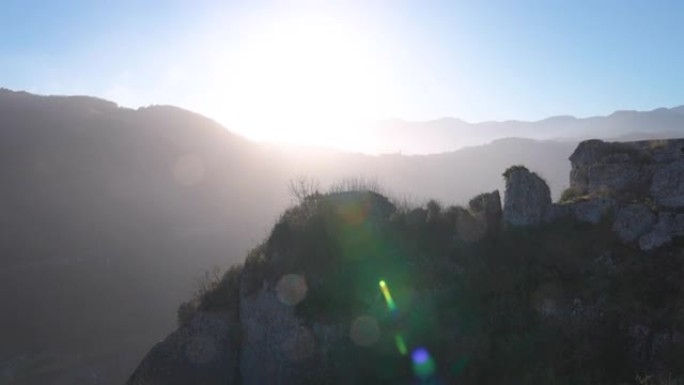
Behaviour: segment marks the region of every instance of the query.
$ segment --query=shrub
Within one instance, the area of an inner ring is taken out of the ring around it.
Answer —
[[[233,265],[225,272],[221,278],[217,280],[213,280],[206,290],[200,293],[200,296],[198,309],[202,311],[229,311],[237,318],[239,311],[240,283],[243,265]]]
[[[343,179],[337,182],[332,184],[328,190],[329,193],[358,192],[367,191],[374,192],[378,194],[382,194],[382,190],[380,183],[374,178],[369,178],[360,176]]]
[[[197,301],[191,300],[180,304],[177,310],[177,326],[184,326],[187,322],[191,320],[198,310]]]
[[[430,222],[436,222],[440,220],[441,218],[442,211],[442,207],[440,203],[434,200],[430,200],[426,205],[427,215],[427,221]]]
[[[236,319],[239,314],[239,293],[242,270],[242,265],[232,265],[222,276],[219,268],[215,266],[204,274],[198,281],[196,290],[191,299],[180,304],[177,310],[177,323],[180,327],[185,324],[199,311],[229,311]]]
[[[502,174],[504,178],[508,179],[511,173],[518,171],[529,171],[525,166],[521,165],[514,165],[505,170],[503,174]]]
[[[302,204],[310,197],[318,195],[320,190],[320,185],[318,181],[312,178],[306,177],[299,177],[289,181],[287,186],[290,196],[294,198],[298,204]]]
[[[559,202],[563,203],[567,203],[576,201],[580,199],[580,198],[584,196],[584,194],[580,189],[573,187],[568,187],[562,192],[560,197]]]

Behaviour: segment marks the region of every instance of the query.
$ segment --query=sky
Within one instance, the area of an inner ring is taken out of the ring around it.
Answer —
[[[134,108],[154,104],[171,104],[200,112],[249,137],[268,141],[307,136],[325,142],[325,126],[337,131],[356,123],[390,118],[429,120],[449,116],[472,122],[495,120],[537,120],[556,115],[595,116],[626,109],[646,110],[684,105],[684,1],[633,0],[407,1],[360,0],[356,1],[243,1],[178,0],[156,1],[122,0],[114,2],[99,0],[56,1],[3,0],[0,6],[0,87],[43,94],[86,94],[113,100],[121,105]]]

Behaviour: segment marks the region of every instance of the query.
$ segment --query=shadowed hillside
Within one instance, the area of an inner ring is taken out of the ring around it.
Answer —
[[[238,259],[269,217],[267,205],[258,210],[248,207],[253,198],[269,202],[271,193],[249,176],[269,177],[261,162],[254,161],[253,147],[206,118],[173,107],[151,107],[135,111],[117,108],[114,104],[97,99],[44,97],[4,91],[0,93],[0,173],[2,184],[0,191],[1,255],[0,288],[2,344],[0,348],[0,360],[12,377],[32,376],[34,383],[79,383],[120,381],[145,348],[173,325],[173,318],[162,315],[176,308],[179,298],[186,296],[197,276],[211,265]],[[65,368],[71,377],[59,377]]]

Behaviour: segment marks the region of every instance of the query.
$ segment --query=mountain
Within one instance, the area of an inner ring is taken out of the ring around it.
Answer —
[[[196,278],[211,265],[240,259],[270,215],[270,208],[250,208],[251,198],[269,202],[271,192],[251,179],[254,174],[268,179],[268,172],[260,169],[263,162],[253,161],[253,146],[208,119],[176,108],[159,106],[135,110],[121,109],[112,103],[85,97],[45,97],[5,91],[0,92],[0,180],[0,222],[3,230],[0,236],[0,300],[2,304],[0,360],[4,372],[20,383],[87,383],[98,377],[119,384],[146,348],[174,324],[172,315],[181,299],[188,295]]]
[[[610,115],[585,118],[577,118],[570,116],[557,116],[533,122],[513,121],[470,123],[454,118],[445,118],[424,122],[412,122],[395,119],[377,122],[369,128],[368,140],[383,153],[400,152],[410,154],[426,154],[452,151],[465,146],[481,145],[503,137],[521,137],[540,140],[569,140],[575,142],[591,138],[633,140],[675,137],[681,136],[684,131],[684,106],[670,108],[660,108],[650,111],[617,111]]]
[[[153,343],[174,329],[177,306],[191,297],[204,273],[216,265],[224,267],[242,261],[248,250],[259,244],[282,211],[292,204],[287,182],[302,176],[319,181],[322,190],[344,179],[376,180],[393,196],[420,204],[433,197],[446,205],[464,203],[478,192],[504,188],[501,171],[511,164],[527,165],[545,177],[555,198],[567,186],[568,160],[575,142],[510,138],[437,155],[366,155],[311,148],[264,146],[248,141],[203,116],[171,106],[153,106],[137,109],[119,108],[115,103],[90,97],[42,96],[0,89],[0,305],[0,382],[20,384],[121,384]]]

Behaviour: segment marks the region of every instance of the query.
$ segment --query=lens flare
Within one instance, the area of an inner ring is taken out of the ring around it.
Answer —
[[[430,355],[427,349],[421,347],[415,349],[412,353],[413,368],[414,374],[418,377],[422,379],[426,379],[433,376],[435,372],[435,364]]]
[[[305,279],[301,276],[296,274],[288,274],[281,277],[276,286],[276,293],[279,300],[286,305],[293,306],[305,299],[308,289]]]
[[[387,304],[389,310],[392,312],[396,311],[396,305],[391,295],[388,287],[385,281],[384,280],[380,280],[379,285]]]
[[[405,342],[402,336],[398,334],[396,335],[395,336],[395,343],[399,352],[402,356],[405,356],[408,352],[408,350]]]

